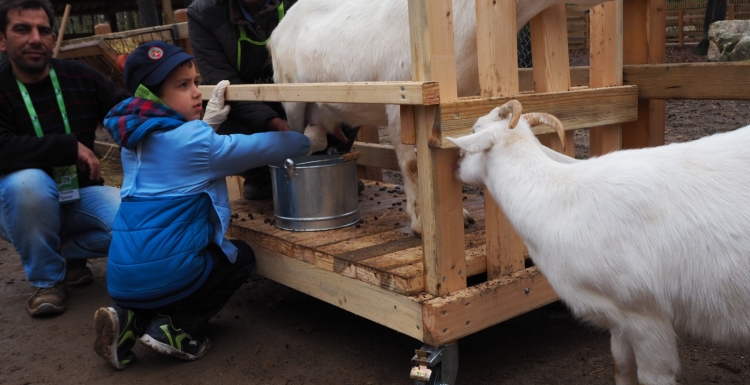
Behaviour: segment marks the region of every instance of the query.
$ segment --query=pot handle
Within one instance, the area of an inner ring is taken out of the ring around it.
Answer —
[[[293,160],[288,158],[289,159],[286,159],[284,163],[284,167],[286,170],[290,181],[293,180],[295,175],[296,175],[295,170],[295,164]]]

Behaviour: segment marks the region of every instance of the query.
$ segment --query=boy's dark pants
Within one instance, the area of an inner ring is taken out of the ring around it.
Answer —
[[[151,318],[157,315],[165,315],[171,318],[173,327],[179,328],[193,336],[199,335],[202,327],[223,308],[237,289],[247,281],[255,264],[254,252],[248,244],[239,240],[230,240],[238,248],[238,254],[235,263],[230,263],[220,247],[214,244],[210,244],[207,249],[211,255],[213,262],[212,270],[203,285],[193,294],[175,303],[158,308],[146,310],[142,309],[129,309],[134,312],[138,325],[147,325]]]

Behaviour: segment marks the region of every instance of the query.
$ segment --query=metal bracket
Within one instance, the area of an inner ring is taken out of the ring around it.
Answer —
[[[432,377],[435,385],[453,385],[456,380],[458,368],[458,341],[438,347],[427,345],[415,350],[415,355],[412,359],[413,367],[410,374],[411,379],[428,383]]]

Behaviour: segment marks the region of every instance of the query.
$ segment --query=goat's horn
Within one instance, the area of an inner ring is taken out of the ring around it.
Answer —
[[[522,108],[521,104],[518,100],[512,99],[514,100],[510,100],[501,106],[499,113],[500,118],[504,119],[510,114],[512,114],[512,118],[508,128],[515,128],[521,116]]]
[[[565,131],[563,125],[559,119],[554,116],[550,114],[544,113],[528,113],[523,115],[531,127],[542,125],[547,125],[552,127],[557,133],[561,141],[563,148],[565,148]]]

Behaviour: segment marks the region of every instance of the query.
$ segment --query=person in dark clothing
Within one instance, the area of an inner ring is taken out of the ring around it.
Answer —
[[[223,80],[229,80],[231,84],[264,84],[273,83],[273,72],[266,44],[273,30],[296,0],[196,0],[188,7],[188,22],[191,44],[199,70],[205,84],[214,85]],[[231,109],[228,119],[219,127],[217,134],[251,134],[270,131],[291,131],[281,104],[277,102],[229,102]],[[240,173],[245,178],[244,193],[245,199],[270,199],[272,192],[270,174],[267,166]]]
[[[86,263],[86,259],[106,256],[111,242],[111,226],[120,202],[118,189],[103,185],[98,157],[92,151],[97,127],[111,108],[128,96],[123,90],[94,69],[80,62],[52,59],[55,36],[51,26],[55,17],[49,0],[9,0],[0,2],[0,51],[6,52],[9,60],[0,65],[0,236],[13,244],[21,259],[29,283],[35,290],[26,303],[28,313],[33,316],[61,313],[66,310],[66,287],[87,284],[94,279]]]

